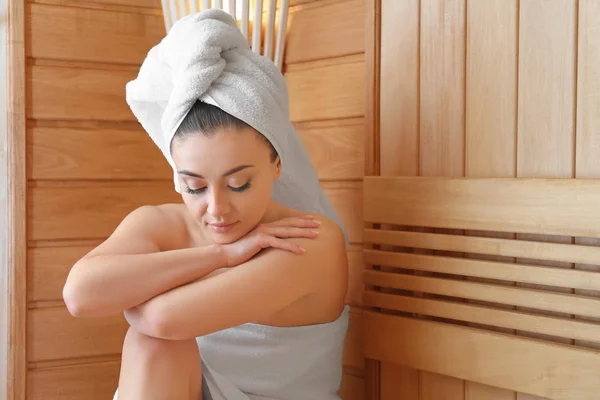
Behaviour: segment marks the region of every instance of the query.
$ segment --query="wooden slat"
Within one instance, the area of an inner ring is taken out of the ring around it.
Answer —
[[[130,131],[109,129],[65,129],[37,127],[28,131],[28,147],[29,179],[170,179],[172,175],[172,170],[157,147],[143,130]]]
[[[577,71],[577,83],[576,166],[576,177],[581,178],[600,178],[600,163],[597,156],[600,152],[600,62],[600,2],[596,0],[579,0],[579,18]]]
[[[175,191],[171,181],[163,182],[129,183],[125,186],[115,186],[109,183],[99,183],[84,187],[74,184],[64,187],[36,187],[29,190],[28,201],[28,209],[29,221],[28,237],[32,240],[86,238],[99,238],[109,236],[125,216],[136,208],[148,204],[159,204],[175,202],[181,202],[181,197]]]
[[[438,250],[479,254],[503,257],[518,257],[542,260],[550,260],[575,263],[592,264],[600,262],[600,247],[520,240],[515,240],[486,237],[467,237],[463,236],[402,231],[391,231],[367,229],[364,232],[364,242],[369,243],[382,244]]]
[[[49,301],[62,300],[62,289],[66,281],[67,276],[71,268],[79,259],[92,250],[92,246],[78,246],[80,247],[35,248],[28,250],[28,282],[27,288],[29,301]]]
[[[381,389],[380,400],[420,400],[419,395],[419,375],[420,375],[419,371],[399,365],[383,362],[385,363],[381,363]],[[400,393],[402,397],[398,397]]]
[[[135,71],[121,70],[104,70],[41,66],[33,66],[28,68],[27,76],[28,80],[29,94],[27,100],[27,117],[35,119],[64,120],[97,120],[120,121],[136,121],[135,117],[125,102],[125,85],[137,76]]]
[[[360,211],[362,208],[362,187],[360,183],[350,182],[347,183],[325,182],[322,185],[328,198],[329,198],[345,226],[349,239],[350,243],[362,243],[363,223],[362,215]]]
[[[594,290],[600,291],[600,273],[557,268],[490,261],[426,255],[390,252],[366,249],[364,253],[364,262],[371,265],[391,266],[415,270],[491,279],[520,282],[577,289]]]
[[[364,27],[365,21],[364,14],[364,0],[348,0],[346,1],[322,1],[323,4],[318,7],[303,8],[289,13],[289,26],[286,38],[286,50],[285,63],[290,64],[312,60],[336,57],[364,52]]]
[[[343,374],[341,386],[339,393],[342,400],[366,400],[365,393],[365,382],[364,378],[349,374]]]
[[[157,44],[165,34],[164,19],[158,15],[150,15],[91,10],[79,8],[37,4],[29,4],[30,18],[27,35],[27,57],[66,60],[78,60],[133,64],[141,64],[151,47]]]
[[[49,369],[31,370],[27,375],[27,400],[78,400],[82,399],[97,400],[103,400],[112,399],[118,383],[120,362],[106,362],[104,363],[77,365]]]
[[[299,123],[295,125],[301,139],[308,152],[312,162],[317,171],[319,178],[323,180],[348,179],[362,179],[364,168],[364,118],[317,122]]]
[[[364,221],[430,227],[531,233],[593,237],[600,237],[600,214],[597,201],[600,196],[600,181],[594,180],[550,179],[474,179],[430,178],[401,178],[367,177],[364,181]]]
[[[580,322],[570,319],[541,316],[469,304],[388,294],[371,291],[363,293],[365,306],[378,307],[387,309],[462,321],[472,322],[485,325],[514,329],[566,338],[594,341],[600,341],[600,324]]]
[[[395,363],[483,383],[547,397],[557,400],[595,400],[597,396],[597,372],[600,368],[600,353],[561,345],[542,342],[499,333],[485,332],[470,328],[429,321],[365,312],[363,321],[365,325],[365,354],[369,358]],[[470,353],[470,357],[463,356]]]
[[[545,310],[598,318],[600,316],[600,299],[596,299],[582,296],[530,289],[457,280],[399,274],[373,271],[365,271],[364,276],[365,283],[376,286],[435,294],[526,307],[533,309]]]
[[[66,307],[56,307],[30,310],[28,314],[28,362],[76,358],[121,353],[124,337],[129,326],[122,316],[106,318],[76,318],[70,315]]]
[[[359,371],[363,371],[365,367],[365,361],[363,353],[362,332],[361,309],[351,309],[348,332],[346,336],[345,343],[343,365]]]
[[[290,100],[290,116],[292,121],[297,122],[302,121],[332,119],[341,118],[360,117],[364,115],[365,67],[364,59],[353,59],[353,62],[338,64],[329,62],[325,63],[315,63],[314,67],[298,70],[291,70],[286,73]]]

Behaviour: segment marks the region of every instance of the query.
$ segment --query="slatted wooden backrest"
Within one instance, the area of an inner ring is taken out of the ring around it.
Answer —
[[[559,400],[600,399],[600,271],[600,240],[600,180],[552,179],[501,179],[366,177],[364,181],[364,219],[371,227],[365,230],[365,288],[364,342],[366,357]]]
[[[251,31],[251,44],[252,50],[274,61],[278,68],[282,69],[289,7],[289,0],[264,0],[268,5],[263,8],[263,0],[162,0],[162,6],[166,29],[168,32],[174,23],[186,15],[213,8],[224,9],[238,21],[239,27],[244,36],[248,39]],[[266,10],[266,16],[262,16]]]

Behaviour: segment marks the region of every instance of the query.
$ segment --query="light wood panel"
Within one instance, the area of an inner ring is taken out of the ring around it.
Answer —
[[[599,181],[559,179],[457,179],[431,178],[381,178],[365,178],[364,187],[364,217],[366,221],[391,223],[400,225],[512,232],[535,233],[551,235],[569,235],[587,237],[598,237],[600,221],[596,200],[600,194],[600,185]]]
[[[367,357],[394,363],[400,363],[414,368],[425,369],[439,373],[454,376],[495,386],[512,386],[508,388],[558,400],[591,400],[597,397],[597,371],[600,366],[600,357],[592,352],[557,344],[551,344],[499,333],[477,331],[470,328],[429,321],[364,312],[363,319],[372,329],[365,331],[365,353]],[[405,343],[403,346],[389,346],[397,342]],[[472,354],[472,357],[464,357],[464,354]],[[540,375],[547,378],[539,379]],[[516,369],[519,373],[513,374]]]
[[[345,342],[345,346],[343,364],[345,366],[361,372],[365,367],[365,361],[363,353],[362,328],[361,310],[353,308],[350,313],[349,327]]]
[[[347,231],[348,236],[350,243],[362,243],[363,225],[362,212],[361,214],[362,204],[362,185],[358,182],[341,182],[337,183],[331,182],[324,182],[323,186],[326,194],[332,203],[339,215]]]
[[[301,8],[295,12],[293,8],[289,15],[289,21],[288,34],[286,38],[286,52],[285,63],[289,64],[319,59],[323,59],[364,52],[365,47],[364,34],[364,1],[360,0],[333,1],[325,0],[315,7]]]
[[[381,370],[381,395],[380,400],[396,400],[400,399],[405,400],[420,400],[419,393],[420,372],[414,369],[392,363],[387,363],[383,362]]]
[[[600,38],[600,2],[596,0],[579,0],[577,79],[577,105],[576,172],[577,178],[600,178],[600,164],[599,160],[600,150]]]
[[[73,318],[65,307],[54,307],[30,310],[28,314],[28,361],[32,362],[97,356],[109,354],[119,354],[122,348],[125,335],[129,326],[122,316],[106,318]]]
[[[29,179],[43,180],[48,179],[169,179],[173,176],[170,167],[148,135],[142,130],[133,131],[112,129],[83,129],[36,127],[28,131],[28,164]]]
[[[305,146],[321,180],[352,179],[362,179],[364,167],[364,131],[365,127],[363,117],[354,119],[300,123],[296,123],[296,128],[304,145]]]
[[[141,64],[150,48],[158,43],[165,34],[163,18],[159,15],[151,15],[105,11],[101,12],[81,8],[36,4],[28,4],[29,18],[27,44],[27,56],[37,58],[63,60],[76,60],[131,64]]]
[[[30,302],[37,301],[53,301],[62,300],[62,290],[71,267],[81,258],[90,251],[92,250],[93,246],[78,246],[76,247],[60,247],[30,248],[28,251],[28,299]]]
[[[27,400],[78,400],[82,399],[97,400],[111,399],[114,394],[118,382],[120,361],[97,363],[33,370],[28,373],[27,380]]]
[[[465,93],[465,0],[421,0],[420,53],[420,174],[424,176],[460,176],[464,175]]]
[[[125,84],[135,78],[136,72],[132,70],[122,70],[116,69],[106,70],[34,65],[28,68],[27,75],[28,92],[27,103],[27,118],[53,120],[99,120],[122,121],[136,121],[135,117],[126,103],[124,94]]]
[[[349,286],[346,298],[346,303],[355,306],[362,306],[363,277],[364,262],[362,252],[361,250],[351,249],[348,251],[349,275]]]
[[[90,3],[107,4],[113,4],[129,6],[143,7],[161,9],[161,0],[87,0],[85,1]]]
[[[351,374],[345,373],[343,375],[341,387],[339,393],[342,399],[347,400],[365,400],[365,383],[364,378]]]
[[[356,117],[360,117],[364,115],[365,68],[364,57],[354,57],[351,62],[337,63],[321,63],[317,62],[300,70],[290,70],[285,73],[290,93],[290,119],[295,122],[304,121]]]

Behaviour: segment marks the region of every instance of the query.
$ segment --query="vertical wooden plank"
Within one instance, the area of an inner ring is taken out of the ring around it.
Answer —
[[[389,363],[381,363],[381,395],[380,400],[395,400],[399,399],[406,400],[419,400],[419,371],[407,367],[394,365]]]
[[[467,50],[466,89],[466,152],[465,156],[466,176],[473,177],[514,177],[516,170],[516,124],[517,106],[516,102],[517,80],[517,0],[490,0],[486,1],[469,1],[467,7]],[[466,400],[515,400],[516,392],[472,382],[466,382],[465,393]],[[481,235],[481,232],[467,232],[467,234]],[[502,237],[514,238],[514,234],[507,234]]]
[[[518,177],[542,177],[569,178],[573,177],[574,153],[574,124],[575,40],[576,2],[559,0],[520,0],[519,75],[518,160]]]
[[[11,1],[0,4],[0,45],[6,50],[6,56],[1,58],[4,82],[0,94],[3,98],[0,102],[7,106],[0,108],[5,114],[0,119],[2,126],[0,130],[0,230],[0,318],[0,398],[10,400],[24,400],[26,393],[26,376],[27,372],[26,355],[26,218],[25,200],[26,192],[26,153],[25,106],[26,102],[25,79],[25,6],[23,1]]]
[[[413,176],[418,175],[419,129],[419,19],[419,0],[382,0],[381,41],[381,82],[380,99],[381,119],[380,127],[381,175],[404,175]]]
[[[577,79],[577,102],[576,149],[576,178],[600,178],[600,0],[579,0]],[[600,240],[577,238],[576,244],[600,246]],[[575,264],[577,269],[600,271],[600,265],[587,265]],[[581,341],[574,341],[580,345],[585,345],[598,348],[598,343],[585,343]],[[598,296],[598,293],[576,290],[578,294],[594,295]]]
[[[464,176],[465,118],[465,26],[466,0],[421,0],[420,45],[420,114],[419,118],[420,130],[419,152],[420,176]],[[465,381],[426,372],[420,372],[420,400],[464,400]]]
[[[464,176],[464,152],[465,114],[464,110],[465,80],[465,0],[422,0],[421,4],[420,89],[420,173],[424,176]]]
[[[519,84],[518,93],[519,101],[517,157],[517,177],[569,178],[574,176],[575,76],[575,50],[576,2],[557,0],[520,0],[519,46]],[[534,396],[518,393],[517,400],[528,400],[539,399]],[[572,238],[559,238],[553,237],[553,241],[571,242]],[[546,240],[550,238],[528,236],[527,239]],[[552,264],[557,267],[572,267],[572,264]]]

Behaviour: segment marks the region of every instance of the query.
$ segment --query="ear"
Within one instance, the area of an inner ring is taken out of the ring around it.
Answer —
[[[276,178],[274,179],[278,179],[281,175],[281,160],[279,156],[277,156],[277,158],[274,163],[275,164],[276,172]]]

